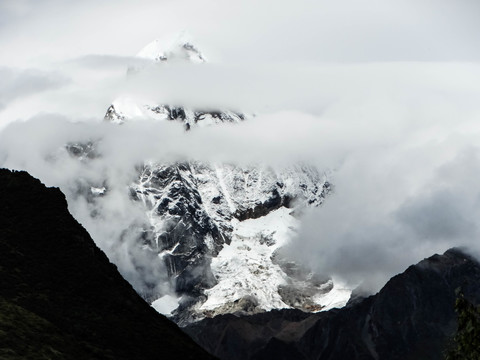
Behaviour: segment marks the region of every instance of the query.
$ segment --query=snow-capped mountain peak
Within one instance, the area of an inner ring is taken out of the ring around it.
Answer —
[[[120,124],[126,121],[143,119],[156,121],[175,120],[183,123],[187,130],[195,126],[206,126],[225,122],[238,123],[245,119],[245,114],[235,111],[227,109],[215,109],[189,108],[181,104],[167,104],[160,99],[140,99],[136,97],[123,96],[114,100],[107,110],[104,119],[113,123]],[[204,55],[194,46],[190,36],[184,32],[177,37],[164,40],[155,40],[143,48],[136,56],[140,58],[147,59],[152,62],[151,66],[162,65],[163,63],[180,62],[193,65],[206,62]],[[144,70],[147,66],[142,65],[141,67],[135,66],[128,67],[127,74],[134,75]]]
[[[155,62],[176,61],[188,61],[194,63],[201,63],[206,62],[206,59],[193,43],[190,36],[185,32],[172,40],[164,40],[156,39],[143,48],[136,56],[141,58],[154,60]]]
[[[321,205],[333,188],[325,175],[309,165],[299,164],[274,169],[267,164],[240,165],[191,161],[168,163],[153,160],[138,166],[138,180],[128,185],[131,199],[144,208],[148,220],[142,226],[142,235],[137,245],[157,256],[165,265],[173,287],[169,293],[157,293],[153,291],[144,296],[159,310],[169,314],[180,325],[206,317],[227,313],[253,313],[282,308],[295,308],[307,311],[318,311],[344,305],[350,297],[350,290],[330,278],[319,275],[285,257],[281,250],[295,234],[299,226],[298,216],[304,208]],[[249,118],[243,114],[221,108],[213,109],[190,108],[181,104],[171,104],[161,99],[145,100],[127,96],[114,100],[106,112],[105,120],[118,124],[133,120],[176,121],[188,130],[192,127],[209,126],[220,123],[241,123]],[[151,60],[153,66],[163,66],[165,62],[180,60],[189,63],[205,62],[205,58],[184,34],[174,40],[163,42],[156,39],[136,55]]]

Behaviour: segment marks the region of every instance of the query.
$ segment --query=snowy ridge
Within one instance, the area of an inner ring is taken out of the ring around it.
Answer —
[[[133,99],[128,97],[120,97],[113,101],[106,113],[104,117],[105,121],[120,124],[126,121],[139,121],[143,120],[166,121],[176,120],[184,123],[187,130],[196,126],[208,126],[225,122],[238,123],[245,119],[245,115],[231,111],[226,110],[222,111],[202,110],[201,109],[195,110],[190,109],[179,106],[172,106],[160,104],[156,104],[152,101],[146,100]]]

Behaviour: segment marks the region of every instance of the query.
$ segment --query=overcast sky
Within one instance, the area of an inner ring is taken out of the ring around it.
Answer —
[[[160,0],[127,1],[123,0],[86,0],[81,2],[54,0],[3,0],[0,5],[0,35],[2,54],[1,65],[37,66],[43,62],[79,57],[88,54],[133,55],[145,44],[166,34],[188,29],[211,55],[228,62],[237,61],[380,61],[419,60],[426,61],[449,60],[471,61],[479,59],[478,38],[480,4],[474,0],[406,0],[402,1],[380,0],[355,1],[351,0],[327,1],[323,0],[273,1]]]
[[[278,82],[271,86],[279,96],[300,86],[295,80],[298,71],[303,71],[302,78],[309,78],[310,74],[305,72],[306,66],[314,67],[323,62],[337,62],[430,61],[470,62],[480,60],[480,49],[478,45],[480,2],[473,0],[408,0],[400,1],[370,0],[366,1],[342,0],[333,2],[321,0],[276,1],[156,0],[88,0],[82,1],[44,0],[2,0],[0,4],[0,68],[3,80],[0,85],[0,127],[17,118],[29,118],[39,111],[64,113],[78,117],[94,117],[103,111],[104,103],[118,94],[118,85],[132,56],[155,38],[162,39],[186,30],[194,37],[197,45],[212,63],[241,68],[241,72],[250,71],[250,78],[257,79],[256,75],[275,64],[287,67],[266,75],[276,80],[279,73],[288,78],[279,86]],[[32,78],[31,87],[25,86],[27,76]],[[272,89],[264,86],[261,90],[267,93]],[[292,104],[297,108],[305,104]],[[245,99],[249,106],[252,99]],[[239,73],[234,69],[230,73]]]
[[[103,137],[106,162],[87,171],[92,180],[107,173],[113,178],[149,156],[161,157],[170,152],[210,159],[248,161],[262,159],[266,162],[299,159],[333,171],[334,194],[320,209],[308,214],[292,253],[320,270],[354,283],[369,280],[371,289],[376,289],[390,276],[435,251],[462,244],[474,247],[479,235],[480,200],[479,176],[480,100],[480,2],[476,0],[395,0],[283,1],[148,0],[132,1],[104,0],[66,1],[52,0],[0,0],[0,130],[0,165],[27,169],[49,184],[68,192],[68,183],[84,170],[77,164],[51,162],[51,155],[67,141]],[[185,139],[182,132],[164,124],[145,124],[113,130],[101,122],[108,106],[117,96],[134,93],[167,102],[237,108],[256,112],[259,116],[241,128],[203,129]],[[205,66],[161,68],[133,81],[126,81],[126,67],[137,60],[132,57],[153,39],[166,39],[186,30],[210,62]],[[92,228],[99,237],[109,238],[108,233]],[[76,204],[79,217],[88,211]],[[127,203],[113,198],[111,206]]]

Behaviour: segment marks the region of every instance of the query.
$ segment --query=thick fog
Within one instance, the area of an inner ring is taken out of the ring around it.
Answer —
[[[147,278],[165,294],[170,287],[161,260],[129,245],[138,235],[135,229],[148,221],[140,205],[129,198],[127,185],[136,180],[136,167],[146,161],[168,161],[186,159],[241,163],[263,162],[274,166],[300,161],[315,165],[322,171],[328,171],[335,190],[320,208],[304,211],[301,228],[288,253],[320,272],[375,292],[391,276],[423,258],[455,246],[465,246],[478,253],[480,145],[480,51],[476,45],[478,3],[474,1],[406,1],[401,3],[371,0],[366,2],[342,1],[332,4],[325,1],[220,3],[212,1],[99,1],[71,2],[27,0],[0,4],[0,77],[0,166],[26,170],[50,186],[59,186],[69,201],[69,209],[133,284],[141,283],[139,277]],[[256,114],[241,124],[199,128],[186,133],[180,124],[140,119],[118,126],[101,121],[110,102],[122,96],[143,100],[205,108],[226,108]],[[198,40],[195,44],[211,62],[205,65],[169,64],[159,67],[150,67],[136,76],[126,76],[127,65],[145,66],[145,62],[133,56],[150,41],[187,28]],[[68,154],[65,144],[94,141],[100,156],[83,160]],[[91,184],[110,189],[96,205],[78,194],[78,189]],[[100,215],[92,217],[92,212],[100,205]]]

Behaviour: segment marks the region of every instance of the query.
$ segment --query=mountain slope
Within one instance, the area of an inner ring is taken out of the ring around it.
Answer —
[[[475,304],[480,304],[480,265],[478,261],[458,249],[452,249],[441,255],[435,255],[409,268],[403,273],[392,278],[379,293],[343,308],[310,315],[291,310],[285,310],[244,317],[228,315],[203,320],[186,328],[187,332],[200,344],[222,359],[308,359],[331,360],[349,359],[376,360],[440,360],[456,328],[455,299],[455,289],[461,287],[466,297]]]
[[[64,359],[209,359],[212,358],[196,345],[172,323],[144,302],[121,276],[102,251],[98,249],[86,231],[68,212],[64,195],[57,188],[48,188],[26,173],[0,169],[0,358],[5,359],[37,358]]]

